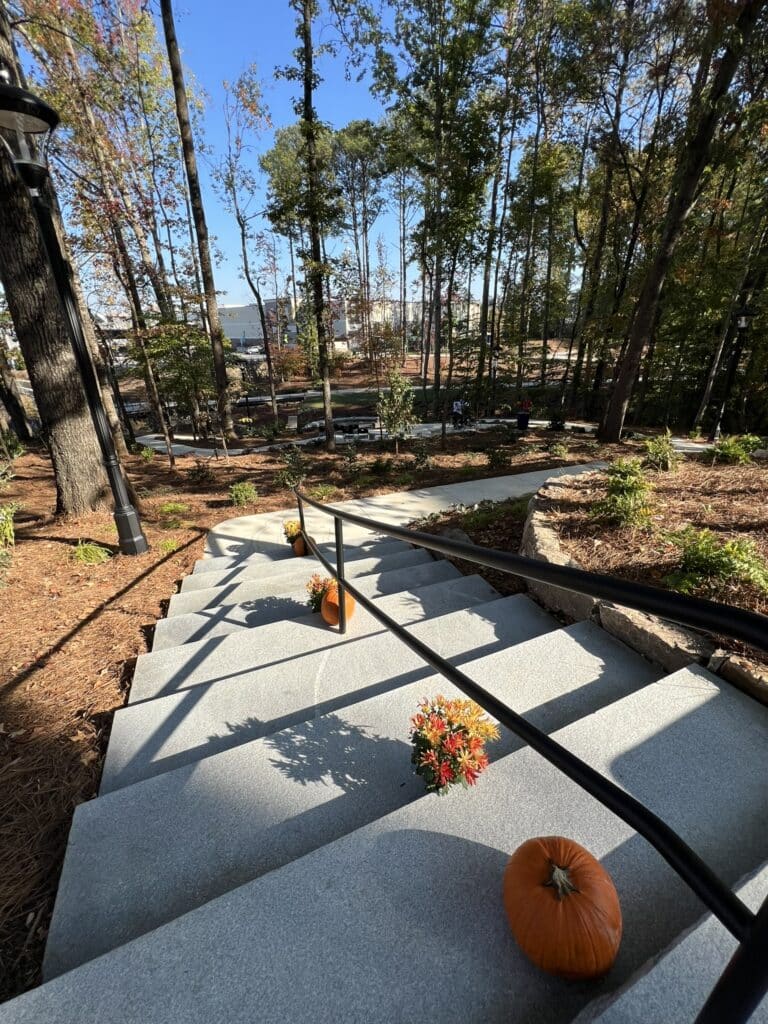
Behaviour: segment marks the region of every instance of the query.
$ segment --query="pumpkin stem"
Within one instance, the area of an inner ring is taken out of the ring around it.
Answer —
[[[573,893],[577,893],[580,891],[573,884],[570,879],[568,868],[552,863],[550,879],[544,885],[555,889],[557,899],[561,900]]]

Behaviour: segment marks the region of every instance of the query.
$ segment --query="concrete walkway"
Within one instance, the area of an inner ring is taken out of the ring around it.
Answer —
[[[414,520],[456,505],[471,505],[484,500],[498,501],[534,493],[548,478],[575,474],[602,467],[604,463],[593,462],[574,466],[470,481],[362,498],[333,504],[338,508],[369,517],[383,523],[402,526]],[[212,556],[231,556],[245,558],[268,545],[285,546],[281,525],[287,517],[295,518],[298,514],[295,506],[283,510],[230,519],[220,524],[208,534],[205,553]],[[306,519],[308,530],[318,543],[332,542],[334,535],[333,519],[307,506]],[[345,536],[360,541],[365,535],[365,531],[346,525]]]

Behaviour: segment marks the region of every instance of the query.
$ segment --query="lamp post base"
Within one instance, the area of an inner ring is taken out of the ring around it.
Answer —
[[[150,548],[141,527],[139,518],[135,509],[131,507],[125,510],[115,510],[114,518],[118,534],[120,552],[125,555],[137,555],[145,553]]]

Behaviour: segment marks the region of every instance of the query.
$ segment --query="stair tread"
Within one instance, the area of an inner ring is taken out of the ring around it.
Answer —
[[[236,605],[215,608],[159,620],[156,625],[153,641],[153,651],[201,639],[225,634],[275,621],[300,617],[307,613],[305,585],[296,583],[294,590],[274,597],[266,597]],[[446,561],[432,561],[423,564],[368,577],[358,585],[367,596],[374,597],[381,593],[392,593],[409,590],[434,582],[456,579],[461,574]]]
[[[271,564],[279,564],[292,561],[295,557],[290,546],[286,543],[279,550],[268,552],[261,552],[242,558],[227,556],[210,557],[197,560],[193,566],[192,576],[211,573],[226,575],[230,573],[237,573],[250,567],[265,567]],[[406,546],[404,542],[393,538],[383,537],[381,539],[358,545],[345,544],[345,559],[352,560],[386,552],[400,550]],[[319,546],[323,551],[335,552],[335,545],[326,543]],[[185,582],[191,578],[187,577]]]
[[[363,636],[382,632],[385,627],[361,606],[349,622],[346,636],[325,627],[314,614],[266,624],[256,629],[250,629],[139,655],[129,695],[129,704],[219,679],[246,676],[260,668],[323,648],[351,643]],[[472,575],[411,589],[400,594],[385,596],[377,600],[377,606],[403,624],[419,620],[427,621],[454,611],[498,598],[498,593],[478,575]]]
[[[147,701],[127,705],[115,713],[101,784],[102,794],[249,740],[265,735],[432,674],[433,670],[392,633],[380,632],[341,645],[322,647],[259,669]],[[459,663],[490,655],[555,628],[558,624],[530,600],[519,594],[408,626],[409,632],[445,656]],[[240,721],[244,727],[228,732],[226,727]]]
[[[207,757],[199,750],[193,763],[120,790],[77,808],[46,953],[46,977],[110,948],[97,945],[113,925],[111,948],[136,934],[136,927],[153,927],[249,879],[276,868],[422,795],[424,785],[412,774],[407,724],[424,692],[460,693],[442,677],[425,674],[417,683],[393,678],[393,690],[261,738],[248,741],[248,719],[241,723],[246,740],[235,748]],[[580,623],[462,665],[464,672],[546,731],[554,731],[658,678],[656,670],[592,623]],[[506,731],[488,752],[496,759],[522,746],[518,738]],[[238,728],[225,720],[219,729]],[[539,665],[539,679],[531,671]]]
[[[297,558],[288,564],[286,571],[273,575],[231,583],[190,589],[172,596],[169,603],[168,616],[189,613],[213,607],[223,607],[293,591],[297,587],[305,592],[306,582],[314,572],[328,575],[321,563],[315,559]],[[346,568],[348,579],[354,580],[367,576],[386,573],[412,566],[435,563],[429,553],[423,550],[408,548],[400,552],[352,561]]]
[[[512,1006],[516,1020],[566,1022],[594,996],[596,989],[618,986],[652,954],[700,916],[701,906],[658,855],[623,823],[527,748],[492,765],[473,793],[421,799],[213,901],[124,946],[0,1007],[1,1024],[60,1024],[103,1019],[106,1012],[113,1024],[226,1021],[230,1024],[252,1022],[255,1006],[262,1021],[409,1021],[429,990],[429,1017],[509,1021]],[[685,669],[566,728],[557,737],[661,814],[731,883],[765,860],[764,780],[768,763],[768,730],[763,709],[698,668]],[[501,878],[509,850],[536,834],[565,834],[586,845],[610,871],[622,902],[625,930],[618,961],[606,980],[596,985],[566,984],[535,969],[516,948],[508,930],[500,899]],[[707,793],[705,815],[695,795]],[[734,801],[734,777],[741,797]]]

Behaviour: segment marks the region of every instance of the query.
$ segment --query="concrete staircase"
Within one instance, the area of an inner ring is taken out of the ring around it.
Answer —
[[[99,798],[76,809],[46,951],[44,985],[0,1007],[0,1024],[288,1022],[526,1021],[691,1021],[732,951],[732,941],[646,842],[509,733],[488,748],[493,762],[472,792],[428,797],[411,769],[407,722],[422,695],[456,691],[360,607],[343,637],[306,611],[304,584],[318,563],[293,557],[277,536],[281,517],[265,516],[260,540],[245,542],[246,524],[230,521],[171,601],[168,618],[158,624],[152,652],[139,658],[128,705],[116,713]],[[745,899],[760,903],[768,887],[765,779],[768,772],[768,717],[764,708],[695,665],[666,676],[589,621],[563,627],[525,596],[501,597],[486,583],[405,544],[347,528],[345,556],[356,586],[416,636],[666,819],[732,885],[747,876]],[[508,855],[526,838],[542,834],[566,834],[587,846],[611,872],[623,906],[624,937],[617,964],[598,984],[569,983],[541,974],[525,960],[509,934],[501,901],[501,878]],[[768,1003],[753,1018],[768,1021]]]

